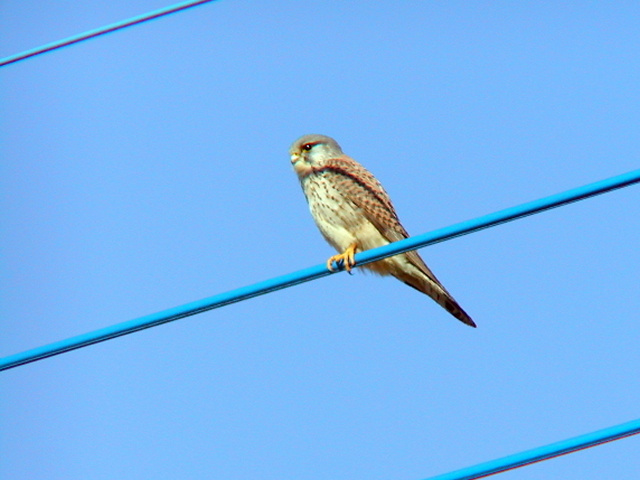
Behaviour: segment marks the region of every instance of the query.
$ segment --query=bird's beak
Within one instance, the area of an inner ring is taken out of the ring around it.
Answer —
[[[295,153],[291,155],[291,163],[294,164],[300,159],[300,155],[297,153]]]

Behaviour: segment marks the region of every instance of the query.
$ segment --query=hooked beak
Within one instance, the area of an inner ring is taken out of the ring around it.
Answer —
[[[294,164],[299,160],[300,160],[300,154],[296,153],[295,153],[291,155],[291,163]]]

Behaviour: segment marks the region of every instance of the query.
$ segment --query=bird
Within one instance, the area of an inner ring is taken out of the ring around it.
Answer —
[[[377,178],[357,161],[345,154],[339,144],[332,137],[316,134],[299,137],[292,145],[289,152],[293,168],[299,179],[313,219],[325,240],[339,252],[328,259],[326,263],[328,270],[335,271],[332,263],[342,264],[349,273],[356,264],[354,257],[356,253],[389,244],[410,237],[400,221],[389,196]],[[415,250],[367,264],[362,267],[380,275],[390,275],[430,297],[457,319],[469,326],[476,327],[475,323],[435,276]]]

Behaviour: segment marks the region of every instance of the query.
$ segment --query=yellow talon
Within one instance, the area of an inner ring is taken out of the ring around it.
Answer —
[[[352,269],[356,263],[354,258],[357,247],[357,243],[353,243],[341,254],[334,255],[328,259],[327,263],[327,267],[329,271],[335,271],[333,268],[333,262],[339,263],[341,260],[344,264],[344,267],[350,274]]]

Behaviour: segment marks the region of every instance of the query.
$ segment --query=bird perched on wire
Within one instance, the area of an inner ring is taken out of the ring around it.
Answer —
[[[293,143],[290,149],[292,165],[299,178],[312,215],[322,235],[340,253],[327,259],[327,269],[334,271],[333,262],[342,263],[349,273],[355,265],[355,253],[389,244],[410,237],[401,224],[388,195],[378,180],[358,162],[344,154],[338,143],[328,136],[314,134],[303,136]],[[476,327],[475,323],[437,279],[416,251],[411,251],[362,266],[380,275],[391,275],[429,296],[456,318],[469,326]]]

